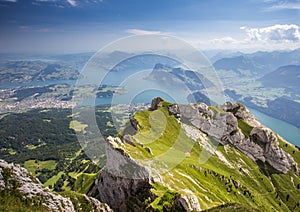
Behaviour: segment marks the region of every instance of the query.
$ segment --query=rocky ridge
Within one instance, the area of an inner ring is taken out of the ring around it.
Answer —
[[[298,172],[297,164],[293,159],[290,154],[286,153],[283,149],[279,147],[278,137],[274,132],[260,124],[256,119],[242,104],[227,102],[214,108],[208,106],[203,103],[184,105],[174,105],[169,107],[169,112],[179,118],[190,124],[205,133],[213,137],[223,145],[230,144],[240,150],[254,161],[259,161],[266,162],[279,172],[285,174],[292,169],[297,172]],[[244,132],[238,127],[239,123],[237,122],[243,122],[249,129],[250,133]],[[218,111],[219,108],[222,111]]]
[[[211,139],[218,142],[222,147],[223,145],[226,154],[231,146],[240,151],[260,166],[260,169],[267,169],[271,166],[278,174],[285,174],[292,172],[295,177],[299,176],[297,164],[291,155],[286,152],[280,147],[279,142],[280,137],[269,129],[260,124],[252,114],[241,104],[228,102],[222,105],[216,106],[208,106],[202,103],[183,105],[165,103],[163,99],[159,98],[153,99],[149,112],[154,111],[166,106],[170,115],[175,117],[180,125],[185,129],[186,135],[196,142],[205,149],[209,151],[214,155],[231,170],[236,169],[235,165],[220,151],[215,149],[212,144],[205,140]],[[146,165],[139,162],[132,157],[130,152],[126,151],[127,147],[147,150],[147,154],[153,155],[152,150],[148,146],[138,142],[132,137],[124,134],[122,138],[107,137],[107,163],[95,184],[99,192],[100,201],[107,203],[115,211],[121,211],[125,210],[138,211],[142,210],[151,211],[155,211],[153,204],[157,204],[158,195],[154,192],[156,184],[169,185],[165,180],[167,175],[173,176],[175,172],[197,184],[196,180],[185,174],[177,171],[160,176],[159,174],[153,174],[153,170]],[[203,206],[195,192],[187,188],[178,193],[167,192],[164,194],[173,195],[168,204],[163,206],[162,210],[172,210],[199,211],[208,206]],[[232,183],[238,193],[242,192],[252,198],[251,193],[239,182],[220,174],[221,181],[225,180]],[[133,117],[131,121],[132,126],[137,132],[144,127]],[[198,164],[191,166],[201,172],[204,168],[197,168]],[[203,201],[213,202],[206,195]],[[160,198],[159,204],[163,202],[164,196]],[[209,172],[211,171],[204,171],[206,177]],[[215,176],[219,176],[219,174],[212,172]],[[245,169],[244,173],[251,174]],[[232,186],[230,189],[226,191],[231,192]],[[190,153],[186,152],[188,158]],[[174,181],[174,176],[170,178]],[[202,189],[207,192],[205,188]]]

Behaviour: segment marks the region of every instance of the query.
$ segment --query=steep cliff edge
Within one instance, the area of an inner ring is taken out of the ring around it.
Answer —
[[[95,184],[99,192],[100,201],[107,203],[115,211],[129,210],[134,211],[166,211],[173,210],[198,211],[216,208],[239,208],[245,211],[253,211],[257,210],[268,211],[272,210],[283,211],[300,210],[300,180],[298,171],[300,162],[300,153],[299,149],[285,141],[278,135],[259,123],[255,118],[243,105],[229,102],[218,106],[208,106],[202,103],[184,105],[170,104],[159,98],[153,100],[149,110],[136,113],[131,120],[132,127],[136,130],[134,135],[123,135],[119,138],[108,137],[107,142],[107,163]]]

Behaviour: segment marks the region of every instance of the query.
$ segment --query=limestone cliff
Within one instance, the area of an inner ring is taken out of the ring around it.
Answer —
[[[125,210],[129,205],[133,208],[141,208],[142,206],[143,199],[151,195],[150,188],[150,174],[146,168],[140,165],[135,161],[120,148],[125,143],[119,138],[107,137],[107,163],[105,167],[102,171],[100,177],[96,182],[96,186],[100,189],[99,190],[100,201],[104,202],[109,203],[111,208],[116,211],[120,210],[121,211]],[[134,202],[130,202],[131,198],[135,198]]]

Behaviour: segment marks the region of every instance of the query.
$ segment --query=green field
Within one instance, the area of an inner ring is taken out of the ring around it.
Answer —
[[[60,171],[57,175],[53,176],[44,183],[45,186],[50,187],[48,186],[54,187],[54,185],[61,177],[64,173],[63,171]]]
[[[76,176],[77,178],[74,185],[74,191],[84,194],[86,194],[94,183],[98,175],[97,173],[94,174],[82,173]]]
[[[72,120],[70,123],[70,127],[69,125],[70,128],[75,130],[77,132],[84,132],[86,127],[88,126],[87,124],[83,124],[80,122],[76,120]]]
[[[29,160],[24,163],[24,167],[34,175],[37,175],[37,172],[41,171],[42,169],[53,170],[56,168],[57,162],[54,160],[41,161],[35,160]]]

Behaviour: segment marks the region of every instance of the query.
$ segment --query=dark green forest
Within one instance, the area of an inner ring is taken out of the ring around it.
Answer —
[[[36,169],[34,175],[38,177],[43,184],[53,176],[61,176],[55,182],[53,190],[57,191],[62,191],[65,183],[69,188],[73,189],[77,178],[68,174],[75,173],[78,175],[86,173],[93,174],[97,173],[101,167],[101,165],[93,163],[82,150],[76,136],[76,132],[69,127],[72,120],[72,109],[35,109],[20,113],[10,113],[3,116],[0,120],[0,158],[10,162],[18,163],[24,165],[26,162],[34,160],[37,167],[40,161],[55,161],[56,165],[54,169],[43,167]],[[116,134],[115,127],[106,124],[112,121],[110,114],[107,110],[110,106],[102,105],[97,107],[95,115],[99,129],[104,137]]]

